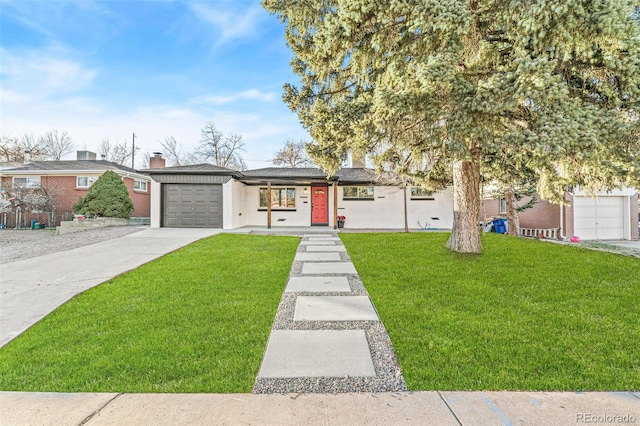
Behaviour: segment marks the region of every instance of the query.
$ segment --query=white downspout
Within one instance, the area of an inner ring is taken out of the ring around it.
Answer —
[[[564,204],[561,204],[560,207],[560,236],[562,241],[566,240],[566,236],[564,234],[564,212],[565,208]]]

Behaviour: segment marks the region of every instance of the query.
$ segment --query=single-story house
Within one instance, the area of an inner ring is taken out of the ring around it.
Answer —
[[[600,193],[592,196],[579,189],[565,194],[566,205],[562,206],[550,203],[537,197],[537,203],[531,208],[519,213],[521,234],[529,236],[542,236],[560,239],[576,236],[583,240],[638,240],[639,225],[640,217],[638,207],[638,190],[631,188],[623,188]],[[496,217],[506,217],[506,203],[504,199],[488,199],[483,201],[483,213],[487,218]],[[518,203],[523,205],[529,202],[530,198],[525,198]]]
[[[243,171],[232,170],[207,164],[167,167],[160,153],[151,158],[151,168],[140,172],[151,176],[151,227],[205,227],[233,229],[249,226],[274,227],[292,227],[313,226],[338,227],[338,218],[345,217],[344,227],[354,229],[403,229],[405,225],[405,198],[407,224],[410,229],[451,229],[453,222],[453,195],[451,189],[433,193],[425,192],[419,187],[407,187],[381,183],[371,170],[361,167],[344,167],[330,178],[318,168],[267,168]],[[578,191],[567,194],[568,204],[562,207],[541,200],[533,208],[520,214],[520,223],[525,235],[538,236],[542,230],[553,230],[544,236],[560,239],[577,235],[584,239],[638,239],[638,191],[624,188],[594,197]],[[505,200],[484,200],[480,218],[503,216],[506,212]]]
[[[0,181],[5,209],[0,215],[0,224],[13,228],[19,218],[20,225],[29,224],[31,220],[45,221],[48,226],[58,226],[61,220],[72,220],[72,206],[87,193],[92,184],[107,170],[112,170],[120,175],[127,188],[134,207],[132,217],[144,218],[147,222],[150,216],[151,180],[148,176],[126,166],[104,160],[96,160],[96,154],[88,151],[77,151],[77,160],[61,161],[31,161],[27,155],[23,164],[7,163],[0,166]],[[50,200],[44,210],[23,211],[18,218],[14,206],[9,201],[16,190],[47,194]]]
[[[208,227],[232,229],[248,226],[278,227],[309,226],[337,227],[339,218],[345,216],[344,228],[377,229],[403,229],[405,225],[405,193],[407,222],[409,228],[451,229],[453,222],[453,199],[451,189],[430,194],[420,188],[385,185],[375,182],[375,178],[368,169],[360,168],[344,168],[330,178],[318,168],[267,168],[244,171],[237,171],[206,164],[174,167],[162,167],[164,160],[156,156],[151,169],[140,171],[151,176],[151,227]]]

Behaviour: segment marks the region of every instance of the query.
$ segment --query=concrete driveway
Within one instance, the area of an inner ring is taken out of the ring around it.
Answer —
[[[616,241],[603,241],[604,243],[622,247],[636,249],[636,250],[640,250],[640,241],[618,240]]]
[[[146,230],[121,237],[74,249],[6,264],[0,266],[0,348],[64,303],[80,293],[121,274],[198,240],[222,232],[218,229],[182,229],[163,228]]]

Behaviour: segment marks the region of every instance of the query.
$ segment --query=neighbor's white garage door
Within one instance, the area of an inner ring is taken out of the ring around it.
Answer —
[[[574,197],[574,234],[583,239],[624,239],[624,197],[616,197],[615,196],[594,198],[590,197]]]

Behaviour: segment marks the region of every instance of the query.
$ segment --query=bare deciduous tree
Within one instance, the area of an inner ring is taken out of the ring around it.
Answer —
[[[129,165],[131,160],[131,146],[127,144],[126,140],[119,143],[113,143],[107,138],[103,138],[98,145],[98,153],[102,156],[104,156],[106,160],[123,165]]]
[[[18,147],[18,140],[13,137],[3,135],[0,138],[0,161],[22,161],[24,154],[19,152],[20,151],[15,149]]]
[[[128,145],[126,141],[116,144],[112,151],[112,156],[110,161],[120,164],[124,165],[128,165],[131,160],[132,152],[132,148]]]
[[[112,144],[109,138],[102,138],[98,145],[98,154],[106,160],[109,160],[110,155],[112,148]]]
[[[210,162],[215,165],[232,169],[245,170],[246,165],[240,154],[244,149],[244,143],[241,135],[232,133],[226,136],[218,130],[213,122],[207,122],[201,130],[201,139],[195,153],[205,161]]]
[[[16,214],[16,228],[27,225],[32,214],[47,214],[47,219],[50,225],[55,222],[55,212],[58,199],[64,191],[59,186],[42,186],[34,187],[18,185],[15,184],[0,188],[0,213],[12,213]]]
[[[65,155],[73,152],[75,146],[71,138],[67,132],[63,130],[60,134],[56,129],[48,131],[45,135],[41,137],[39,145],[41,145],[43,149],[46,153],[48,158],[58,161]]]
[[[168,136],[170,137],[165,138],[164,142],[160,142],[161,146],[162,146],[165,159],[168,161],[170,166],[178,166],[185,165],[183,158],[183,152],[182,147],[173,136]]]
[[[24,160],[25,151],[29,151],[32,160],[42,160],[47,158],[47,154],[44,150],[39,141],[32,133],[26,133],[19,138],[8,136],[0,136],[0,161],[17,162],[23,162]]]
[[[149,152],[144,152],[142,155],[142,169],[149,169],[150,167],[150,160],[151,156]]]
[[[306,143],[302,140],[295,142],[291,139],[287,139],[283,148],[276,153],[272,161],[273,164],[276,165],[294,168],[307,167],[312,167],[314,164],[313,160],[309,157],[306,151]]]

